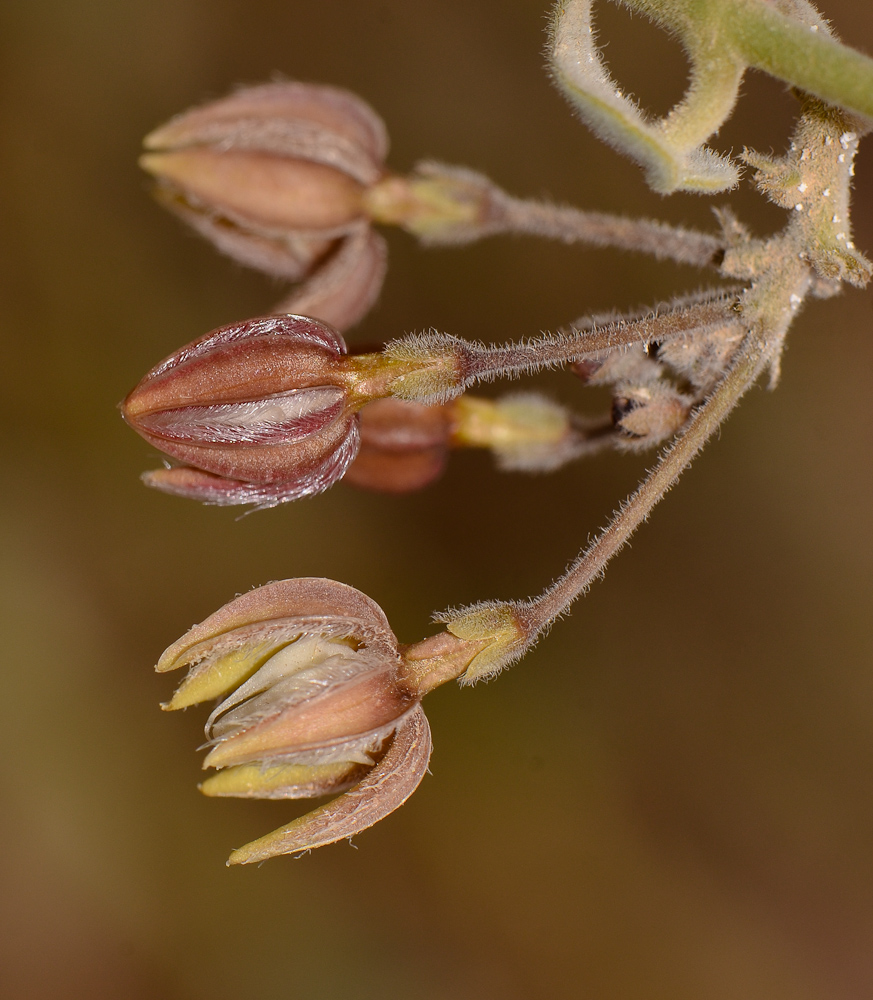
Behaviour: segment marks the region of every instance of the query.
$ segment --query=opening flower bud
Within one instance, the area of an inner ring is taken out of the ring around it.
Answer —
[[[346,348],[342,337],[325,323],[299,316],[280,316],[257,319],[218,329],[176,352],[147,374],[121,405],[124,419],[150,443],[184,466],[149,474],[147,483],[163,490],[219,504],[254,502],[266,506],[322,491],[342,476],[358,449],[357,406],[350,398],[344,367]]]
[[[419,701],[426,693],[463,673],[494,637],[469,641],[445,632],[410,646],[400,647],[381,608],[360,591],[329,579],[307,578],[271,583],[234,599],[167,649],[155,669],[161,672],[187,667],[189,671],[165,709],[173,710],[220,698],[206,725],[209,752],[203,766],[219,769],[200,786],[205,795],[256,798],[306,798],[344,791],[344,795],[232,853],[228,864],[257,862],[280,854],[295,853],[354,836],[397,809],[416,789],[427,769],[431,751],[430,729]]]
[[[220,769],[200,786],[206,795],[270,798],[307,798],[351,788],[345,795],[231,855],[231,863],[248,863],[278,854],[296,852],[352,836],[392,812],[414,791],[427,769],[431,746],[428,724],[419,703],[424,693],[462,672],[483,643],[467,644],[445,634],[401,650],[382,610],[361,592],[332,580],[309,578],[276,582],[240,596],[191,630],[164,653],[157,668],[160,672],[187,667],[189,672],[165,709],[174,710],[216,698],[222,699],[206,723],[209,751],[203,766]]]

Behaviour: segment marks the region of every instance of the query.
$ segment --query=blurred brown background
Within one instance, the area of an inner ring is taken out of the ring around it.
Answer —
[[[868,292],[811,304],[796,325],[778,393],[755,391],[586,601],[524,662],[490,685],[459,692],[452,684],[427,699],[436,747],[430,776],[405,808],[355,841],[254,869],[225,869],[228,850],[289,821],[301,805],[207,800],[196,792],[204,712],[160,714],[173,682],[150,669],[163,647],[236,593],[275,578],[322,574],[357,586],[383,605],[403,642],[428,634],[430,611],[485,597],[523,597],[551,580],[636,482],[651,458],[608,456],[541,479],[498,475],[484,454],[455,455],[445,479],[423,494],[388,499],[339,486],[321,497],[247,517],[146,491],[137,479],[158,457],[120,421],[114,405],[159,358],[212,327],[268,310],[282,290],[222,259],[152,203],[136,162],[141,135],[188,105],[276,75],[348,86],[374,104],[389,125],[395,169],[427,156],[485,171],[515,193],[711,226],[710,201],[683,195],[664,201],[648,192],[637,169],[597,143],[570,115],[542,69],[546,0],[319,0],[7,0],[0,8],[0,327],[3,357],[0,583],[4,648],[0,733],[0,992],[5,997],[359,1000],[564,1000],[827,1000],[873,996],[873,663],[871,659],[873,436],[873,303]],[[456,251],[426,251],[392,232],[390,273],[379,307],[349,339],[364,343],[431,326],[462,336],[496,340],[534,334],[592,310],[649,303],[698,286],[698,274],[667,264],[507,238]],[[610,63],[647,105],[663,110],[681,90],[685,66],[678,48],[642,20],[602,3]],[[795,105],[782,86],[754,74],[719,146],[782,150]],[[825,9],[844,38],[873,53],[873,10],[856,0],[831,0]],[[866,140],[859,157],[856,242],[873,250],[873,166]],[[778,226],[781,214],[746,189],[734,204],[759,233]],[[589,402],[569,376],[550,376],[549,391]]]

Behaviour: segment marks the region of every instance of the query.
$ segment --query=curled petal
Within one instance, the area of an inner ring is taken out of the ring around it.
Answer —
[[[342,331],[359,322],[374,305],[381,291],[387,267],[387,246],[382,238],[365,225],[345,237],[331,256],[327,258],[307,281],[276,306],[276,311],[315,316]]]
[[[151,434],[143,427],[136,428],[144,439],[178,462],[224,477],[271,488],[281,485],[284,499],[293,499],[321,492],[339,479],[359,448],[358,416],[352,413],[330,423],[320,432],[299,440],[285,443],[252,445],[200,443],[176,440]]]
[[[146,441],[180,463],[227,478],[269,487],[279,484],[294,486],[294,496],[309,496],[321,491],[336,482],[359,449],[358,417],[353,413],[346,413],[341,418],[330,423],[319,432],[297,441],[254,445],[200,443],[163,437],[151,433],[143,426],[137,426],[137,431]]]
[[[173,407],[239,400],[243,391],[251,398],[273,394],[295,387],[327,384],[336,360],[347,352],[343,337],[325,323],[305,316],[276,315],[256,318],[216,329],[175,352],[152,369],[121,405],[125,418],[134,425],[141,415]]]
[[[342,478],[358,451],[359,439],[356,422],[351,422],[345,437],[335,448],[307,467],[300,464],[297,456],[287,453],[307,445],[307,441],[285,446],[277,446],[275,450],[294,478],[282,479],[281,465],[259,451],[252,460],[263,467],[265,482],[253,482],[232,478],[191,467],[177,467],[145,473],[142,478],[145,484],[161,491],[215,505],[231,505],[252,504],[261,509],[320,493]],[[177,454],[180,458],[196,457],[200,464],[206,464],[209,458],[198,456],[192,447],[188,454]],[[230,466],[234,470],[243,471],[243,465],[237,452]],[[217,453],[218,449],[200,449],[204,452]],[[256,475],[258,470],[252,467],[245,470]]]
[[[169,494],[199,501],[206,504],[225,506],[252,504],[254,509],[265,509],[299,498],[296,481],[263,485],[234,480],[188,467],[173,467],[144,473],[141,478],[146,485]]]
[[[340,622],[350,629],[343,634],[359,636],[369,646],[375,646],[396,653],[398,643],[380,606],[356,588],[326,578],[297,578],[264,585],[239,596],[190,630],[165,651],[156,668],[160,673],[205,661],[218,648],[236,645],[232,633],[249,628],[260,631],[272,623],[292,624],[292,635],[302,631],[321,634],[333,623]],[[248,637],[240,634],[239,643]]]
[[[262,232],[255,227],[238,225],[220,214],[192,202],[181,193],[167,186],[157,186],[155,196],[160,203],[215,246],[217,250],[245,266],[253,268],[271,276],[289,281],[301,281],[330,248],[333,238],[330,234],[313,236],[294,233],[282,233]],[[295,311],[277,309],[276,312]]]
[[[268,835],[232,852],[228,865],[259,862],[278,855],[298,852],[326,845],[353,836],[380,821],[400,806],[415,790],[426,772],[432,749],[429,725],[421,707],[417,706],[398,728],[384,757],[360,783],[336,799]]]
[[[284,82],[245,88],[230,96],[179,115],[150,134],[144,142],[149,150],[180,148],[197,145],[215,145],[232,149],[256,149],[330,165],[356,178],[362,183],[371,183],[377,178],[388,149],[387,133],[383,122],[370,106],[350,92],[334,87],[293,82]]]

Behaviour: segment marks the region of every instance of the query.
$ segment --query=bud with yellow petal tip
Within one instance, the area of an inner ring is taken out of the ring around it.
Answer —
[[[389,814],[405,801],[425,775],[431,751],[430,731],[419,701],[429,690],[462,673],[485,644],[444,634],[401,648],[379,606],[356,589],[327,579],[307,578],[272,583],[237,598],[190,631],[164,653],[156,669],[162,672],[187,667],[189,671],[166,708],[172,710],[219,698],[205,728],[210,749],[203,766],[219,769],[200,786],[206,795],[257,798],[305,798],[345,791],[339,798],[233,853],[228,863],[248,863],[287,853],[294,853],[353,836]]]

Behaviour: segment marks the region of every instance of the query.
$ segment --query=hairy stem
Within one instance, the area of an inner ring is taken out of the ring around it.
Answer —
[[[698,409],[685,430],[662,456],[653,470],[613,517],[609,524],[579,556],[562,577],[538,597],[532,600],[525,612],[526,623],[533,633],[541,632],[587,590],[595,578],[602,574],[609,560],[620,550],[665,494],[671,488],[764,368],[771,354],[769,342],[751,332],[740,350],[734,364],[707,401]]]
[[[601,351],[662,341],[688,334],[705,332],[740,322],[733,308],[736,299],[734,289],[729,289],[715,294],[711,293],[697,301],[651,312],[640,318],[598,322],[596,318],[581,321],[560,335],[548,335],[534,341],[490,347],[479,345],[465,345],[465,385],[502,376],[535,371],[547,367],[567,363]]]
[[[504,191],[483,174],[464,168],[424,160],[406,177],[390,175],[368,190],[364,200],[365,208],[372,221],[401,226],[428,245],[459,245],[502,233],[525,234],[595,247],[613,247],[647,254],[699,267],[715,266],[726,247],[721,237],[651,220],[640,220],[540,201],[517,198]]]
[[[827,102],[868,117],[873,117],[873,59],[841,43],[821,30],[780,13],[772,6],[759,0],[728,0],[733,8],[723,23],[731,41],[749,64],[810,93]]]
[[[699,267],[715,266],[724,250],[724,242],[715,236],[651,220],[638,220],[604,213],[584,211],[565,206],[507,197],[501,200],[495,223],[495,231],[527,234],[598,247],[611,247],[649,254],[658,259],[667,259]]]

